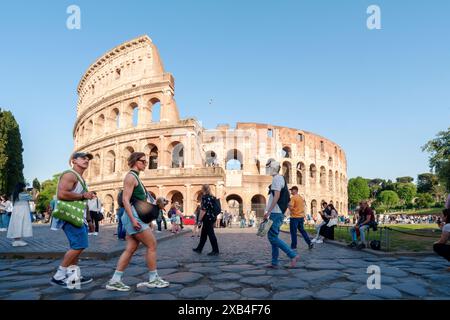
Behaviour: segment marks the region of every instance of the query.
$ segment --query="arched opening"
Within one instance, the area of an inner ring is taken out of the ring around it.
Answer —
[[[335,173],[335,188],[336,192],[339,192],[340,189],[339,184],[340,186],[339,179],[339,175],[337,170]]]
[[[116,129],[119,129],[120,127],[120,113],[118,109],[116,108],[114,108],[111,113],[111,118],[113,122]],[[111,128],[114,126],[110,126]]]
[[[102,113],[97,119],[96,126],[96,135],[99,136],[103,135],[105,128],[105,117]]]
[[[131,147],[127,147],[123,150],[122,157],[122,171],[126,172],[127,171],[129,170],[128,161],[128,159],[130,156],[134,151],[135,150]]]
[[[145,149],[145,153],[149,155],[148,169],[153,170],[158,168],[158,147],[153,144],[148,144]]]
[[[317,170],[315,165],[313,164],[311,164],[310,167],[310,174],[311,184],[315,184],[316,182],[316,172]]]
[[[226,164],[226,169],[229,170],[243,170],[243,158],[242,154],[239,150],[235,149],[234,149],[227,151]]]
[[[282,158],[291,158],[292,152],[291,153],[291,148],[289,147],[283,147],[281,154]]]
[[[177,190],[175,190],[170,192],[169,192],[166,198],[170,201],[170,204],[176,203],[177,201],[180,206],[180,211],[184,212],[184,198],[182,193]]]
[[[291,175],[292,167],[290,162],[284,161],[282,167],[282,174],[285,178],[288,184],[290,184],[292,183],[291,179]]]
[[[333,191],[333,174],[332,170],[329,170],[328,177],[329,191]]]
[[[217,160],[217,154],[213,151],[207,151],[205,155],[206,159],[205,158],[206,166],[209,167],[213,167],[218,165]]]
[[[157,199],[156,194],[153,192],[149,190],[148,191],[153,198],[153,199]]]
[[[331,167],[333,166],[333,161],[332,157],[329,157],[328,160],[328,166]]]
[[[108,151],[105,158],[105,168],[106,174],[111,174],[115,172],[116,170],[116,156],[114,152],[112,151]]]
[[[87,126],[86,124],[85,133],[86,142],[91,141],[93,137],[93,121],[91,120],[89,120]]]
[[[320,169],[320,185],[323,187],[327,186],[326,185],[326,171],[325,167],[321,166]]]
[[[251,202],[251,210],[255,212],[256,213],[256,217],[263,217],[266,205],[266,200],[264,196],[262,195],[256,195],[252,197]]]
[[[299,185],[303,185],[305,184],[304,179],[306,172],[306,168],[304,164],[305,163],[299,162],[296,167],[297,169],[297,184]]]
[[[113,214],[114,214],[114,199],[112,195],[108,194],[109,195],[106,195],[104,199],[103,204],[105,215],[106,218],[106,214],[109,212]]]
[[[137,127],[139,122],[139,108],[137,104],[136,103],[132,103],[130,106],[130,107],[132,110],[132,125],[133,127]]]
[[[174,168],[184,168],[184,146],[182,143],[178,142],[172,142],[169,146],[169,150],[171,153],[172,162],[171,167]]]
[[[159,100],[155,98],[154,98],[150,100],[149,105],[150,103],[151,117],[151,122],[160,122],[161,116],[161,104]]]
[[[242,199],[239,195],[233,194],[226,197],[226,199],[227,205],[229,210],[228,211],[234,215],[238,215],[243,213],[243,203]]]
[[[260,161],[261,160],[256,159],[256,167],[258,174],[261,174]]]

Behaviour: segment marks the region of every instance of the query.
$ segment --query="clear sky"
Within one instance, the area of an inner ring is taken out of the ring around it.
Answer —
[[[325,136],[343,147],[347,155],[349,176],[392,178],[408,175],[415,177],[420,173],[428,171],[427,154],[421,151],[421,146],[450,124],[450,1],[446,0],[370,0],[330,0],[286,1],[240,0],[202,1],[198,0],[98,1],[28,1],[16,0],[0,3],[0,106],[13,112],[20,125],[24,147],[25,178],[30,182],[36,177],[42,181],[65,169],[73,146],[72,130],[76,115],[76,87],[87,67],[108,50],[121,43],[143,34],[149,35],[159,49],[166,71],[174,74],[176,81],[176,99],[182,117],[197,117],[206,128],[214,128],[217,123],[258,122],[303,129]],[[381,30],[369,30],[366,25],[367,7],[376,3],[381,9]],[[67,7],[73,3],[81,8],[81,30],[66,29]]]

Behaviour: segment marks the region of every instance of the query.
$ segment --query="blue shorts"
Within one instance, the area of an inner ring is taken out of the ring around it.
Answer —
[[[143,232],[144,231],[150,228],[149,224],[144,223],[138,216],[134,206],[131,206],[133,215],[139,223],[141,225],[141,229],[139,231],[135,230],[127,213],[125,210],[121,219],[123,226],[123,227],[126,231],[127,234],[132,235]]]
[[[86,249],[88,246],[88,230],[87,226],[83,224],[83,226],[81,227],[76,227],[71,224],[66,222],[63,226],[62,228],[66,235],[69,241],[70,247],[73,250],[79,250]]]

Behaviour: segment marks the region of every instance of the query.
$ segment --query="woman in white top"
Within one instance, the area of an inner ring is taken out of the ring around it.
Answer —
[[[438,241],[434,243],[433,248],[434,251],[439,255],[450,261],[450,244],[446,244],[450,239],[450,209],[444,209],[443,212],[443,221],[439,227],[441,228],[442,232],[441,237]],[[450,267],[446,270],[450,272]]]
[[[25,246],[28,244],[21,239],[25,237],[32,237],[32,224],[30,216],[30,210],[29,203],[32,199],[31,195],[26,192],[26,185],[23,183],[19,183],[16,188],[13,194],[13,209],[8,230],[7,234],[7,238],[13,238],[12,246],[16,247],[21,246]]]

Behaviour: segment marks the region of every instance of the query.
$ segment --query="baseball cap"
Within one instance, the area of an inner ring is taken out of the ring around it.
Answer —
[[[291,187],[289,190],[297,190],[298,192],[298,187],[296,186]]]
[[[89,153],[81,152],[75,152],[74,154],[73,152],[71,159],[76,159],[82,157],[86,157],[90,160],[94,159],[93,158],[93,155]]]

